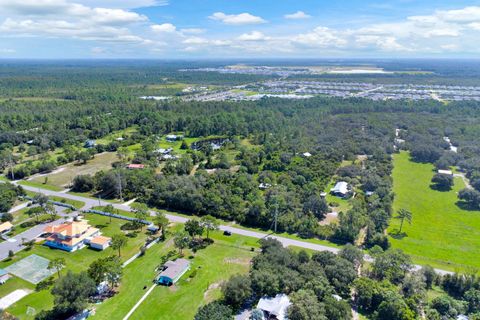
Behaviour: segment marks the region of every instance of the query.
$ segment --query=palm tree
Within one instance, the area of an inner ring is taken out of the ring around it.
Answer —
[[[400,209],[395,217],[395,218],[400,220],[401,224],[400,223],[399,234],[400,232],[401,234],[404,221],[407,220],[407,221],[410,225],[412,221],[412,213],[409,211],[405,209]]]
[[[123,233],[112,235],[111,246],[113,250],[118,250],[118,256],[121,257],[121,248],[125,247],[127,245],[128,239]]]
[[[61,276],[60,270],[64,267],[65,267],[65,259],[63,258],[58,258],[54,259],[49,262],[48,269],[54,269],[58,274],[58,278],[62,277]]]

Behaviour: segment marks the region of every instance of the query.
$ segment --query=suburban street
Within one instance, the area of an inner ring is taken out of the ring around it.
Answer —
[[[262,232],[255,231],[238,228],[225,225],[221,225],[219,228],[223,231],[228,231],[232,233],[255,238],[260,239],[268,237],[269,238],[273,238],[281,242],[285,247],[292,246],[318,251],[329,251],[333,253],[338,253],[339,249],[319,244],[312,243],[305,241],[297,240],[274,235]],[[116,208],[122,210],[130,211],[132,210],[130,206],[122,204],[114,204],[101,200],[83,197],[62,192],[58,192],[44,189],[40,189],[36,187],[22,186],[25,190],[33,192],[40,192],[48,196],[56,196],[79,201],[86,203],[84,207],[78,209],[87,210],[96,206],[105,206],[111,204]],[[176,215],[166,214],[166,216],[171,222],[178,223],[184,223],[189,219]],[[435,269],[436,273],[443,275],[448,274],[452,274],[455,272],[439,269]],[[367,256],[364,258],[368,261],[374,261],[371,257]],[[420,269],[421,265],[415,265],[415,269]],[[0,246],[0,253],[3,253],[3,247]],[[18,180],[13,183],[18,185]],[[6,249],[7,255],[8,257],[8,249]],[[153,211],[150,215],[154,215]]]

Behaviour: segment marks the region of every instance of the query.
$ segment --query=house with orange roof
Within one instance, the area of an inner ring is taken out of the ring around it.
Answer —
[[[109,247],[111,242],[111,239],[112,238],[99,235],[90,240],[89,244],[91,248],[99,250],[104,250]]]
[[[50,234],[46,239],[45,245],[54,248],[71,252],[82,248],[90,242],[91,240],[100,235],[100,230],[89,225],[87,220],[85,220],[66,222],[56,226],[47,226],[44,230],[44,232]]]

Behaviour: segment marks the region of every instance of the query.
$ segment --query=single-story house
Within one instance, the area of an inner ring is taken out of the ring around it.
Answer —
[[[11,231],[13,227],[13,224],[10,222],[8,221],[1,224],[0,225],[0,234],[5,234]]]
[[[290,300],[288,296],[284,294],[278,294],[273,298],[269,297],[265,297],[260,299],[257,305],[257,309],[260,309],[264,314],[264,319],[287,320],[287,312],[288,308],[291,304]]]
[[[112,238],[99,235],[89,241],[89,244],[91,248],[99,250],[104,250],[110,246],[111,242],[111,239]]]
[[[439,175],[440,174],[443,174],[451,176],[453,175],[453,172],[450,170],[438,170]]]
[[[345,197],[350,192],[348,183],[344,181],[339,181],[341,182],[337,182],[333,188],[330,191],[331,194],[337,196],[341,197]]]
[[[145,167],[145,165],[143,164],[129,164],[127,167],[127,169],[132,170],[140,169],[144,169]]]
[[[190,269],[190,261],[181,258],[174,261],[169,261],[165,263],[164,268],[165,268],[160,274],[157,279],[157,283],[160,284],[169,286],[176,283],[181,277],[183,275]]]
[[[2,269],[0,269],[0,284],[3,284],[12,277],[6,270]]]
[[[304,158],[305,157],[310,157],[313,155],[311,153],[307,152],[306,152],[302,154]]]
[[[57,226],[48,226],[44,229],[44,233],[51,234],[46,239],[45,245],[54,248],[72,252],[82,248],[92,239],[100,235],[100,230],[89,225],[86,220],[76,221],[66,222]]]

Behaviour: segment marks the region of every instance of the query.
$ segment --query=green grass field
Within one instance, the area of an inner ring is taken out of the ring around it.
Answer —
[[[0,262],[0,268],[3,268],[15,262],[32,254],[36,254],[51,260],[60,257],[64,258],[66,262],[66,266],[62,272],[69,270],[76,272],[86,270],[91,263],[99,258],[117,254],[111,247],[101,252],[85,248],[75,252],[68,252],[55,249],[51,249],[39,244],[33,247],[33,249],[20,251],[12,260],[7,260]],[[34,317],[26,314],[28,306],[34,307],[38,311],[51,308],[53,304],[53,298],[48,290],[45,291],[35,292],[22,299],[8,308],[8,311],[21,319],[32,319]],[[117,219],[113,219],[111,224],[107,217],[93,214],[89,214],[85,217],[91,225],[101,229],[102,234],[108,236],[121,232],[120,227],[125,221]],[[146,232],[139,232],[135,238],[129,238],[127,246],[122,249],[122,260],[125,261],[139,251],[146,238]],[[0,297],[20,288],[31,289],[35,287],[33,285],[16,277],[7,282],[8,286],[0,286]]]
[[[460,178],[455,178],[455,184],[452,190],[448,192],[437,191],[430,188],[430,181],[435,173],[433,165],[417,163],[410,161],[407,151],[394,155],[393,186],[395,195],[394,206],[395,213],[402,208],[409,210],[413,213],[412,225],[405,223],[402,232],[406,233],[405,237],[396,235],[400,222],[396,219],[392,219],[388,230],[393,247],[402,249],[413,257],[414,261],[420,264],[429,264],[433,266],[454,271],[469,271],[473,268],[480,268],[480,211],[468,211],[460,209],[456,204],[457,200],[457,192],[466,186]]]
[[[112,168],[112,163],[119,160],[118,159],[115,152],[105,152],[100,154],[96,154],[92,160],[90,160],[85,164],[80,164],[77,162],[73,162],[63,166],[60,170],[56,170],[56,172],[43,176],[35,178],[31,181],[27,182],[34,182],[40,184],[46,188],[50,186],[54,188],[60,188],[61,190],[67,188],[72,182],[76,175],[93,175],[97,172],[103,170],[108,170]],[[45,177],[48,177],[47,185],[43,184]]]
[[[41,183],[43,182],[39,182],[23,180],[17,183],[20,185],[27,186],[41,189],[45,189],[58,192],[63,190],[64,188],[52,185]]]
[[[213,232],[211,235],[215,243],[203,250],[198,251],[191,260],[192,264],[191,270],[185,274],[175,286],[171,287],[158,286],[154,290],[132,315],[130,319],[174,319],[183,320],[192,319],[199,307],[204,304],[219,297],[220,291],[219,284],[235,274],[248,272],[250,259],[256,254],[250,251],[251,247],[259,248],[256,239],[233,235],[229,237],[224,236],[219,232]],[[126,267],[119,294],[97,306],[96,315],[91,319],[122,319],[141,297],[145,294],[144,286],[150,287],[156,274],[154,270],[159,264],[161,256],[174,249],[172,242],[167,240],[165,243],[152,247],[145,256],[136,260]],[[189,277],[195,269],[197,274],[192,278]],[[187,258],[191,253],[185,252]]]

